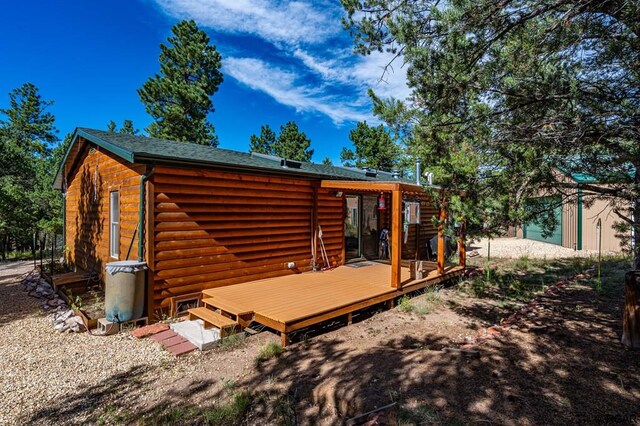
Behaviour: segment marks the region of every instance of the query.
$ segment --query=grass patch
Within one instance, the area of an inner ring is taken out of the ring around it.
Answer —
[[[423,404],[416,407],[402,407],[397,408],[396,413],[397,425],[418,425],[440,423],[441,419],[437,411],[433,408]]]
[[[430,286],[425,289],[424,294],[424,298],[427,302],[432,303],[438,303],[441,301],[440,288],[436,286]]]
[[[436,306],[441,303],[440,289],[434,286],[426,288],[422,294],[414,298],[412,298],[407,295],[402,296],[398,300],[398,310],[404,313],[414,313],[420,315],[426,315],[434,311]]]
[[[212,426],[237,425],[241,423],[245,416],[250,406],[251,396],[248,391],[234,393],[230,401],[220,406],[204,410],[202,416],[205,424]]]
[[[120,412],[116,407],[112,405],[108,405],[103,411],[103,412],[96,416],[93,416],[89,421],[98,425],[123,424],[128,423],[129,413],[125,412]]]
[[[258,355],[255,360],[255,364],[258,365],[270,359],[278,357],[284,352],[284,348],[279,344],[272,342],[270,342],[261,349]]]
[[[277,424],[283,426],[296,426],[298,423],[295,409],[296,399],[295,393],[289,392],[276,399],[273,404],[273,415],[278,419]]]
[[[591,276],[585,283],[590,286],[600,294],[604,296],[611,297],[615,296],[624,285],[624,280],[626,272],[630,269],[630,258],[623,256],[609,255],[603,256],[600,268],[600,281],[598,281],[597,270],[597,261],[596,264],[596,270],[592,272]]]
[[[233,390],[238,386],[236,382],[234,380],[228,379],[222,379],[222,387],[224,391],[229,392]]]
[[[557,280],[571,276],[584,271],[593,266],[594,262],[592,258],[538,259],[532,259],[522,255],[519,259],[495,259],[492,266],[491,280],[486,280],[486,274],[480,274],[458,285],[459,290],[474,298],[490,298],[498,301],[514,303],[527,302],[548,285],[555,283]]]
[[[246,333],[238,333],[224,338],[219,341],[218,346],[219,349],[225,351],[231,351],[244,346],[246,343]]]
[[[401,312],[408,313],[412,312],[413,308],[410,297],[406,295],[403,296],[398,299],[398,308]]]
[[[426,304],[422,303],[415,303],[411,306],[413,307],[413,312],[414,312],[419,315],[426,315],[432,312],[432,307]]]
[[[532,267],[533,263],[531,259],[526,255],[524,255],[519,258],[513,263],[513,267],[518,270],[525,272],[529,270]]]
[[[165,425],[167,426],[182,425],[191,425],[193,424],[215,426],[233,426],[242,424],[249,410],[252,401],[250,392],[235,392],[227,402],[217,406],[209,407],[171,407],[165,412],[156,413],[149,421],[143,424]]]

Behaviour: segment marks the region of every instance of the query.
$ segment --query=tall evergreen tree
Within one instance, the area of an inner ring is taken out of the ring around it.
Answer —
[[[0,114],[5,116],[5,119],[0,119],[0,137],[4,140],[11,140],[21,149],[25,149],[30,154],[44,155],[57,140],[56,134],[57,130],[54,125],[55,117],[45,110],[52,105],[53,101],[44,100],[41,96],[37,87],[31,83],[25,83],[20,87],[13,90],[9,93],[9,108],[0,110]]]
[[[341,0],[347,11],[346,26],[351,29],[357,51],[363,54],[385,50],[394,53],[408,65],[408,81],[413,93],[413,106],[406,106],[405,122],[411,122],[414,151],[424,155],[423,160],[440,158],[445,179],[447,169],[459,171],[463,179],[438,181],[447,191],[457,181],[471,203],[499,194],[507,217],[520,221],[531,218],[524,201],[544,191],[554,191],[572,199],[583,189],[606,202],[622,223],[633,230],[633,269],[640,270],[640,84],[640,9],[636,0],[587,0],[449,1]],[[556,170],[590,175],[595,182],[607,184],[582,183],[580,188],[570,187]],[[379,116],[398,118],[387,101],[379,101]],[[477,197],[483,185],[489,197]],[[554,220],[542,222],[553,228]],[[551,215],[554,206],[550,205],[546,213]],[[632,344],[640,348],[640,339]]]
[[[0,243],[3,258],[11,240],[16,241],[30,241],[34,231],[43,230],[42,226],[57,217],[61,211],[55,206],[61,205],[61,194],[45,183],[52,179],[52,173],[49,166],[52,158],[52,146],[56,141],[55,117],[45,110],[54,102],[43,100],[37,88],[32,83],[27,83],[9,93],[9,108],[0,110],[4,118],[0,120]]]
[[[348,166],[361,168],[366,167],[381,170],[390,171],[394,169],[398,162],[399,154],[399,147],[393,140],[382,124],[376,127],[369,126],[366,121],[357,123],[357,127],[349,132],[349,138],[353,144],[355,151],[347,148],[343,148],[340,156],[341,161]]]
[[[259,136],[251,135],[250,140],[250,152],[262,153],[263,154],[274,155],[274,145],[276,141],[276,136],[275,132],[271,129],[269,125],[263,125]]]
[[[275,143],[273,144],[274,154],[283,158],[299,161],[311,161],[314,150],[313,149],[309,149],[311,142],[304,132],[300,132],[296,123],[291,121],[280,127],[280,133]]]
[[[214,127],[207,119],[208,114],[214,112],[211,96],[215,94],[223,80],[221,71],[221,56],[205,32],[199,29],[194,20],[180,22],[172,27],[173,36],[168,38],[168,45],[161,44],[160,65],[160,73],[148,79],[138,91],[141,100],[154,121],[147,129],[151,136],[212,146],[218,146],[218,141]]]

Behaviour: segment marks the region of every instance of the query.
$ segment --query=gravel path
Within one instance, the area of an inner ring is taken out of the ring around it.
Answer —
[[[30,423],[51,424],[64,419],[67,424],[81,421],[70,411],[66,420],[64,412],[51,413],[51,406],[60,406],[62,401],[67,401],[70,409],[76,408],[73,401],[79,401],[83,404],[91,403],[81,396],[90,388],[95,393],[95,384],[106,383],[122,374],[126,375],[133,371],[148,371],[152,368],[173,361],[173,357],[152,341],[137,341],[126,335],[99,337],[84,333],[78,334],[58,333],[53,330],[52,323],[43,313],[37,300],[27,295],[20,283],[21,277],[33,268],[30,262],[0,263],[0,425],[9,425]]]
[[[598,255],[597,251],[589,250],[575,250],[557,245],[525,239],[513,238],[497,238],[491,240],[491,256],[505,258],[519,258],[525,256],[532,258],[556,258],[579,257],[595,257]],[[488,243],[488,239],[483,239],[470,244],[470,250],[477,250],[481,257],[486,257],[487,253]],[[604,252],[602,254],[609,254]]]

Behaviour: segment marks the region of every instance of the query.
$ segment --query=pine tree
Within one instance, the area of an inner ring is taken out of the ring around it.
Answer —
[[[250,140],[250,152],[254,152],[263,154],[274,155],[274,145],[276,141],[276,136],[275,132],[271,129],[269,125],[263,125],[259,136],[251,135]]]
[[[620,226],[631,230],[632,269],[640,271],[640,97],[637,92],[640,85],[640,9],[636,0],[581,0],[497,2],[493,0],[442,2],[435,0],[340,0],[348,13],[344,23],[351,31],[357,50],[363,54],[386,50],[397,54],[408,67],[408,83],[412,91],[412,105],[406,107],[408,121],[412,122],[413,150],[426,161],[434,161],[441,178],[442,193],[464,191],[467,212],[486,201],[499,201],[502,217],[513,218],[522,223],[534,218],[527,210],[528,201],[544,193],[561,194],[565,200],[575,198],[583,191],[589,192],[591,203],[597,199],[605,203],[620,221]],[[630,321],[623,328],[623,344],[640,349],[640,321]],[[625,312],[638,312],[638,289],[628,286]],[[567,184],[566,174],[588,174],[596,183],[582,183],[578,188]],[[388,102],[377,102],[379,116],[392,117]],[[553,204],[548,204],[546,215],[553,215]],[[555,222],[542,219],[551,229]]]
[[[356,128],[349,133],[349,138],[352,142],[356,152],[343,147],[340,157],[344,165],[361,168],[367,167],[379,170],[390,171],[394,169],[398,162],[400,150],[382,124],[376,127],[371,127],[365,122],[358,123]]]
[[[4,140],[12,140],[20,149],[25,149],[31,154],[45,154],[57,139],[56,135],[57,131],[54,126],[55,118],[51,113],[44,111],[54,102],[43,100],[37,87],[31,83],[25,83],[20,87],[13,90],[9,94],[9,108],[0,110],[0,114],[5,116],[6,120],[0,120],[0,137]]]
[[[57,218],[60,222],[61,194],[50,185],[54,173],[51,169],[52,146],[57,140],[54,116],[45,110],[54,102],[43,100],[34,84],[27,83],[9,93],[9,108],[0,110],[5,119],[0,120],[0,247],[3,258],[11,241],[29,242],[34,231],[43,230],[42,226]]]
[[[218,141],[214,127],[207,119],[208,114],[215,111],[210,97],[215,94],[223,80],[221,71],[221,56],[205,32],[199,29],[194,20],[178,22],[172,29],[173,36],[168,38],[168,45],[161,44],[160,65],[160,72],[146,81],[138,91],[141,100],[154,121],[147,130],[151,136],[212,146],[218,146]]]
[[[112,119],[109,123],[107,127],[107,131],[112,133],[116,133],[133,135],[137,135],[140,131],[134,127],[133,121],[129,119],[125,119],[121,128],[118,131],[116,123]]]
[[[479,206],[488,197],[502,200],[502,218],[519,223],[545,212],[527,212],[526,200],[545,190],[574,196],[554,168],[570,173],[585,173],[608,185],[583,184],[581,189],[590,191],[608,205],[623,224],[633,229],[634,269],[640,269],[640,136],[637,130],[640,107],[638,62],[640,58],[640,11],[636,2],[626,0],[558,1],[521,0],[518,4],[481,0],[471,2],[405,1],[400,4],[391,0],[341,0],[348,13],[344,23],[351,30],[356,50],[363,54],[385,50],[396,53],[408,69],[408,85],[413,91],[410,105],[374,97],[374,111],[389,124],[405,121],[411,132],[409,152],[420,157],[425,168],[434,173],[434,179],[443,189],[440,194],[465,192],[467,207]]]
[[[291,121],[280,127],[280,133],[275,143],[273,144],[274,154],[282,158],[299,161],[311,161],[314,150],[309,149],[311,142],[304,132],[300,132],[296,123]]]

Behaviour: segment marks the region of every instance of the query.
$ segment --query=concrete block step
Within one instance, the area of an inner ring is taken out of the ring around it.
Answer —
[[[183,321],[171,324],[171,329],[176,333],[195,345],[199,350],[204,351],[211,349],[220,339],[220,330],[216,328],[204,329],[204,320],[199,319],[191,321]]]

